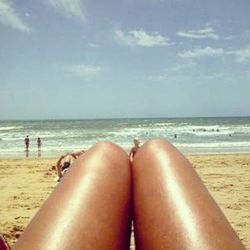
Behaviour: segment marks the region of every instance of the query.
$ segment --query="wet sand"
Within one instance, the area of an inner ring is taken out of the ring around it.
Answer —
[[[11,246],[14,244],[32,217],[57,184],[55,180],[56,174],[50,167],[56,163],[56,158],[31,158],[29,159],[4,159],[0,160],[0,213],[1,217],[0,224],[0,232],[4,235]],[[250,154],[230,154],[226,155],[199,155],[187,156],[205,183],[208,189],[221,208],[246,247],[246,249],[250,249],[250,158]]]

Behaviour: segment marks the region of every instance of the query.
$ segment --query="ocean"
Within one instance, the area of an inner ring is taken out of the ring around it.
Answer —
[[[127,150],[132,146],[133,140],[136,137],[142,143],[150,139],[160,138],[169,140],[172,143],[185,154],[210,153],[227,153],[250,152],[250,117],[225,117],[221,118],[155,118],[133,119],[107,119],[85,120],[46,120],[24,121],[0,121],[0,158],[13,157],[27,157],[24,145],[24,138],[29,134],[30,142],[30,148],[28,154],[32,157],[40,156],[45,157],[56,157],[69,151],[73,151],[83,149],[87,149],[97,142],[104,141],[111,141],[118,144]],[[36,141],[39,136],[42,141],[41,151],[38,150]]]

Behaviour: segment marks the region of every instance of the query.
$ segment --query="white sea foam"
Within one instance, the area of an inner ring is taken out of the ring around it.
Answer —
[[[199,143],[175,143],[174,142],[175,146],[179,147],[200,148],[235,148],[233,147],[242,148],[250,148],[250,141],[244,141],[242,142],[223,142]]]
[[[2,126],[4,127],[0,127],[0,131],[17,130],[23,129],[23,126]]]

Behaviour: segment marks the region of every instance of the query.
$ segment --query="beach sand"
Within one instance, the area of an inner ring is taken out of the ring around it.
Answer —
[[[11,246],[14,244],[32,217],[57,184],[55,171],[51,171],[51,166],[55,165],[56,159],[31,158],[29,159],[4,159],[0,160],[0,219],[0,232],[4,235]],[[232,154],[228,155],[199,155],[187,156],[205,183],[208,189],[221,208],[246,247],[246,249],[250,249],[250,158],[250,154]]]

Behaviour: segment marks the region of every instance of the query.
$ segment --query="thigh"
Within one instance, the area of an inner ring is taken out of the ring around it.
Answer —
[[[63,179],[38,212],[21,237],[13,249],[115,249],[127,249],[129,245],[130,220],[131,172],[128,156],[122,149],[115,145],[110,143],[99,143],[76,160]]]
[[[187,159],[174,147],[166,141],[160,140],[155,140],[144,144],[138,151],[135,157],[132,170],[134,199],[133,200],[136,245],[137,249],[214,249],[243,249],[241,243],[228,222]]]

